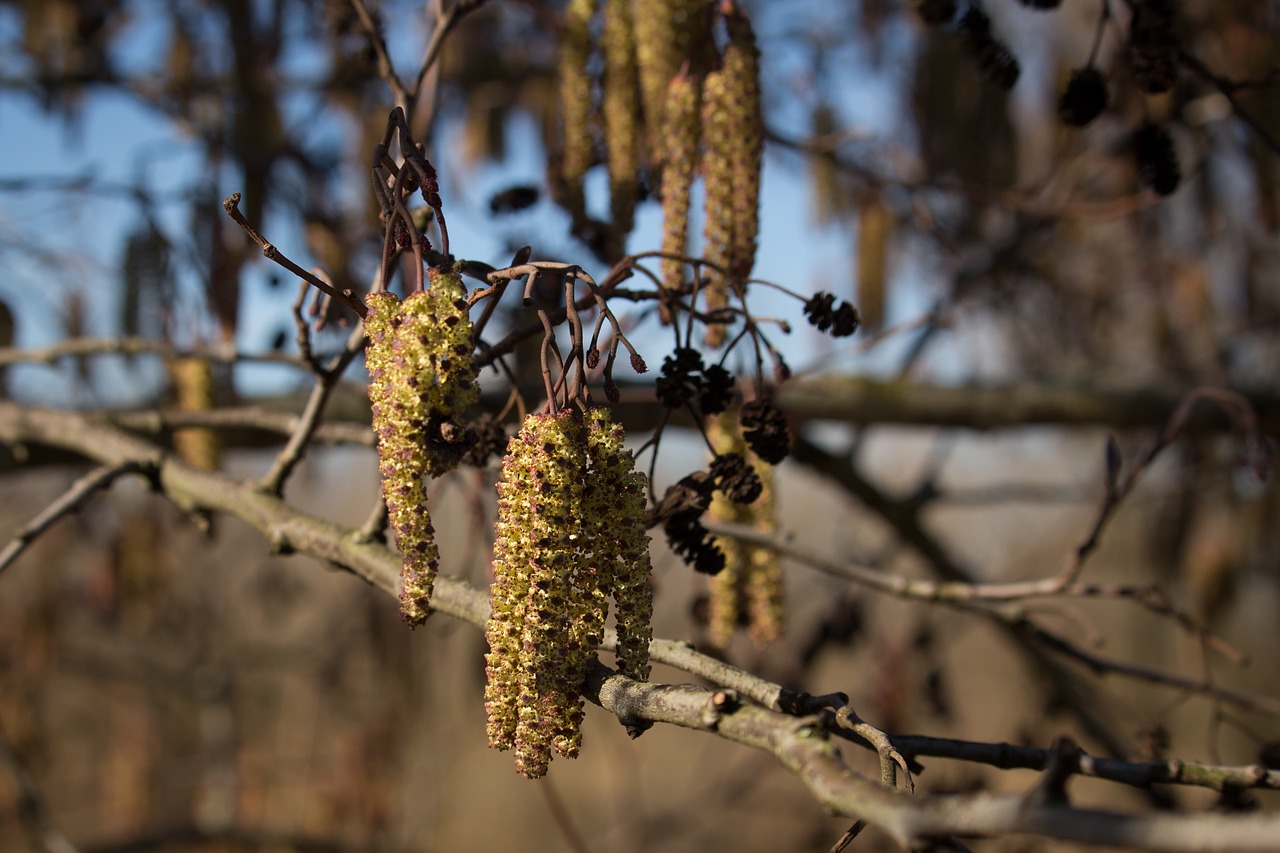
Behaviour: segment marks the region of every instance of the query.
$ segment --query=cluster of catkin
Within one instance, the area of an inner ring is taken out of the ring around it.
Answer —
[[[730,287],[741,285],[753,268],[756,245],[763,132],[758,49],[751,23],[732,0],[710,5],[706,0],[603,0],[600,52],[604,57],[600,98],[601,128],[611,188],[612,231],[623,235],[631,229],[641,173],[647,173],[649,186],[662,198],[664,220],[663,252],[672,256],[663,263],[663,288],[675,292],[683,288],[688,227],[693,183],[700,172],[706,184],[704,222],[707,309],[714,311],[726,307]],[[590,70],[592,20],[598,0],[571,0],[566,9],[560,73],[560,98],[564,140],[560,176],[569,209],[577,217],[583,216],[582,180],[594,160],[593,123],[596,102]],[[713,323],[708,330],[708,342],[716,347],[724,341],[724,323]],[[717,50],[713,26],[718,17],[724,24],[724,50]],[[670,321],[670,302],[663,305],[663,319]]]
[[[412,627],[423,623],[429,615],[429,601],[440,558],[426,501],[425,477],[437,477],[457,466],[459,458],[455,439],[459,417],[478,400],[473,341],[465,288],[458,274],[430,269],[430,286],[401,300],[389,291],[366,296],[366,359],[373,424],[377,437],[383,496],[402,559],[401,615]]]
[[[648,678],[652,607],[648,539],[643,522],[646,480],[623,445],[624,429],[612,421],[606,409],[597,408],[580,417],[571,410],[527,416],[520,432],[509,441],[499,485],[491,595],[492,613],[485,632],[488,643],[485,698],[489,745],[496,749],[514,749],[517,770],[530,779],[545,775],[553,752],[572,759],[580,750],[583,713],[582,685],[603,635],[610,597],[615,603],[618,641],[616,648],[618,671],[640,681]]]
[[[776,549],[744,543],[733,537],[716,537],[716,544],[724,555],[724,568],[710,579],[710,597],[707,617],[709,638],[717,648],[726,648],[739,624],[744,624],[750,637],[757,646],[763,646],[779,637],[783,629],[783,586],[780,562]],[[717,455],[738,454],[746,457],[761,482],[760,496],[750,503],[736,503],[719,490],[715,492],[708,512],[712,519],[750,526],[765,533],[776,530],[776,504],[773,467],[750,451],[744,438],[741,423],[735,413],[727,411],[707,420],[707,436]]]

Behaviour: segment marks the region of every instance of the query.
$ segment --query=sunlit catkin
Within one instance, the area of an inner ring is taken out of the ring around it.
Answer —
[[[744,590],[748,634],[759,648],[781,637],[784,626],[783,585],[780,560],[776,549],[757,545],[746,545],[745,550],[747,564]],[[751,506],[751,524],[758,532],[775,533],[777,512],[774,467],[753,457],[752,462],[762,486],[761,495]]]
[[[648,539],[643,524],[646,479],[634,470],[633,456],[622,448],[622,430],[610,420],[607,410],[594,410],[581,419],[572,412],[530,415],[509,444],[498,489],[498,520],[495,530],[491,616],[486,628],[488,644],[485,697],[490,747],[515,750],[517,770],[531,779],[546,774],[553,751],[571,759],[580,752],[583,714],[582,684],[603,636],[609,597],[617,604],[619,670],[633,678],[647,679],[652,603],[649,581]]]
[[[862,325],[871,329],[878,329],[883,325],[888,283],[887,273],[888,249],[894,226],[893,214],[879,197],[871,197],[860,203],[858,211],[856,273],[856,288]]]
[[[570,0],[564,11],[559,70],[559,98],[562,138],[560,177],[564,187],[566,205],[575,221],[585,216],[582,185],[583,179],[593,160],[592,121],[593,106],[592,83],[588,70],[591,53],[590,25],[596,4],[595,0]]]
[[[439,558],[427,505],[425,488],[426,450],[422,438],[420,397],[410,389],[419,379],[421,366],[402,332],[405,306],[391,293],[375,293],[366,298],[368,312],[364,323],[369,340],[366,353],[373,424],[377,437],[383,497],[402,558],[401,615],[412,627],[426,621],[431,590]]]
[[[571,739],[581,714],[574,713],[583,674],[575,669],[570,649],[572,573],[580,521],[585,453],[581,424],[568,412],[558,415],[530,415],[509,444],[498,489],[499,498],[493,562],[492,613],[485,632],[489,643],[485,697],[490,745],[497,749],[515,749],[517,770],[530,779],[546,775],[553,745]]]
[[[662,194],[663,218],[663,252],[670,255],[686,255],[692,185],[697,167],[700,115],[700,87],[698,79],[690,75],[680,73],[670,84],[663,134],[663,158],[665,162]],[[683,286],[685,263],[675,258],[662,258],[663,290],[676,292]],[[669,306],[665,303],[659,306],[664,323],[671,320]]]
[[[733,149],[730,98],[725,74],[722,69],[709,73],[704,80],[701,113],[702,137],[704,141],[702,168],[705,187],[704,230],[704,258],[710,266],[705,271],[704,282],[705,306],[708,312],[718,311],[728,305],[728,280],[725,272],[730,268],[734,223]],[[708,346],[719,347],[724,343],[726,332],[723,323],[712,323],[707,326],[705,340]]]
[[[639,108],[639,81],[636,60],[636,43],[630,0],[605,0],[602,44],[605,64],[602,102],[610,184],[612,224],[614,235],[621,239],[631,230],[639,191],[638,177],[640,133]]]
[[[465,287],[459,274],[432,267],[429,271],[430,286],[424,294],[414,294],[404,302],[416,339],[414,343],[431,367],[429,384],[417,388],[425,403],[426,474],[437,477],[456,468],[469,446],[461,426],[463,416],[479,399],[479,389],[476,383],[478,372],[474,359],[473,326],[469,316]],[[424,370],[419,379],[429,379],[428,373]]]
[[[759,73],[759,52],[754,31],[747,17],[735,4],[726,2],[723,6],[729,41],[724,52],[722,69],[727,99],[728,120],[733,131],[730,135],[733,190],[733,231],[729,256],[731,272],[739,283],[749,277],[755,261],[764,130]]]
[[[371,294],[366,301],[369,310],[365,322],[369,343],[365,355],[370,378],[369,393],[377,437],[384,498],[402,557],[401,613],[410,626],[421,624],[429,614],[429,602],[439,557],[426,501],[425,476],[438,476],[455,467],[466,449],[458,419],[478,398],[471,334],[464,288],[458,275],[432,269],[429,289],[412,294],[402,302],[390,293]]]
[[[592,467],[590,476],[585,520],[596,524],[597,538],[589,543],[608,590],[615,600],[618,641],[615,652],[619,671],[636,680],[646,681],[650,672],[649,646],[652,635],[651,621],[653,608],[649,541],[644,524],[646,477],[635,469],[633,454],[623,447],[625,432],[620,424],[613,422],[608,409],[596,408],[588,414],[588,451]]]
[[[701,54],[706,46],[712,44],[708,31],[708,6],[705,0],[632,0],[643,117],[648,143],[651,174],[656,173],[659,166],[665,165],[666,114],[670,83],[684,64],[697,74],[705,70]]]
[[[724,555],[724,568],[709,579],[708,633],[711,643],[718,648],[726,648],[737,628],[739,613],[742,609],[742,589],[749,563],[745,549],[741,541],[732,537],[716,537],[716,544]],[[746,447],[734,412],[725,412],[707,420],[707,439],[717,455],[745,453]],[[711,520],[741,524],[750,523],[751,506],[734,503],[720,491],[715,491],[707,514]]]
[[[712,644],[722,649],[728,645],[738,625],[744,621],[749,635],[757,646],[763,646],[781,636],[783,624],[783,590],[780,564],[776,550],[771,548],[747,544],[733,537],[717,537],[716,542],[725,557],[725,568],[710,579],[710,595],[708,613],[708,634]],[[742,429],[735,413],[725,412],[707,421],[707,436],[717,455],[745,454],[760,483],[759,496],[749,504],[735,502],[718,490],[713,496],[709,514],[713,519],[752,527],[760,532],[773,532],[776,527],[776,506],[773,467],[750,452],[743,437]]]

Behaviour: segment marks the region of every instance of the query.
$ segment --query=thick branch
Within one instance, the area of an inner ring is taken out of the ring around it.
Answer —
[[[809,788],[816,798],[836,812],[877,825],[904,845],[952,835],[997,835],[1029,833],[1082,842],[1171,851],[1226,849],[1245,851],[1273,849],[1280,826],[1280,815],[1126,815],[1075,809],[1060,803],[1038,804],[1016,796],[932,796],[918,799],[883,788],[878,781],[856,774],[843,761],[819,717],[798,717],[731,700],[735,692],[684,685],[641,684],[623,677],[597,662],[590,671],[585,694],[625,723],[661,722],[708,732],[771,753]],[[388,547],[358,541],[357,533],[296,511],[277,498],[215,473],[194,469],[146,441],[123,432],[98,419],[0,402],[0,440],[11,445],[47,445],[114,468],[129,465],[154,472],[157,485],[170,499],[184,508],[221,512],[239,518],[262,533],[276,552],[302,552],[346,567],[391,596],[398,594],[398,558]],[[432,609],[483,626],[489,612],[485,594],[454,578],[438,577]]]
[[[1117,428],[1162,428],[1186,396],[1186,389],[1095,387],[1059,387],[1027,383],[993,386],[943,386],[904,381],[886,381],[857,377],[830,377],[788,382],[777,389],[777,402],[790,416],[803,420],[833,420],[861,424],[888,423],[987,430],[1038,425],[1070,426],[1101,425]],[[1261,430],[1271,434],[1280,433],[1280,396],[1270,393],[1241,392],[1257,413]],[[1203,406],[1191,415],[1186,428],[1192,432],[1231,429],[1232,423],[1220,412]]]

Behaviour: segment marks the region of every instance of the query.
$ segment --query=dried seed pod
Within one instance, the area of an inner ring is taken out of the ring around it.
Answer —
[[[763,460],[771,464],[779,464],[790,452],[790,438],[785,417],[775,404],[766,399],[757,399],[743,405],[739,416],[745,441],[750,449]]]
[[[606,0],[604,12],[603,49],[605,64],[602,102],[610,184],[612,226],[615,237],[622,240],[632,228],[635,208],[639,194],[638,178],[640,133],[639,98],[639,81],[636,57],[636,45],[630,0]]]
[[[1180,182],[1179,162],[1173,138],[1167,128],[1147,122],[1135,132],[1133,138],[1133,147],[1141,181],[1162,196],[1168,196],[1176,190]]]
[[[1105,78],[1100,70],[1091,66],[1087,66],[1073,71],[1071,78],[1059,101],[1058,112],[1062,121],[1069,126],[1082,127],[1090,123],[1105,110],[1108,102],[1108,91]]]
[[[562,139],[560,174],[566,196],[565,203],[575,220],[585,218],[585,207],[582,195],[582,181],[593,160],[592,116],[593,110],[592,80],[588,72],[591,50],[590,22],[596,7],[596,0],[570,0],[564,12],[559,69],[559,99]]]
[[[664,169],[662,194],[663,216],[663,253],[675,255],[686,255],[691,190],[696,171],[699,137],[700,80],[687,74],[680,74],[671,83],[666,102],[666,109],[662,136]],[[684,283],[684,262],[671,258],[663,258],[663,290],[678,291]],[[670,310],[665,301],[660,307],[663,323],[671,322]]]

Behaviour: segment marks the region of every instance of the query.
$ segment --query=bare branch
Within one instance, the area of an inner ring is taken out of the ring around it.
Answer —
[[[126,461],[115,465],[106,465],[95,469],[75,481],[70,488],[21,528],[0,552],[0,574],[9,567],[25,550],[37,538],[63,517],[77,512],[94,493],[108,487],[117,479],[125,474],[142,472],[146,470],[142,462]]]
[[[915,798],[889,790],[848,768],[816,716],[798,717],[732,699],[738,691],[712,690],[686,685],[641,684],[626,678],[596,662],[590,671],[584,694],[634,729],[653,723],[667,723],[710,733],[772,754],[804,783],[818,800],[838,813],[878,826],[903,845],[952,836],[993,835],[1024,833],[1088,843],[1104,843],[1146,850],[1185,851],[1220,849],[1271,851],[1280,828],[1280,815],[1220,815],[1121,814],[1074,808],[1064,803],[1043,803],[1021,796],[968,795]],[[0,401],[0,438],[9,443],[46,444],[114,467],[130,464],[154,469],[157,486],[180,507],[233,514],[261,532],[276,552],[301,551],[349,569],[391,596],[398,595],[398,557],[387,547],[360,541],[355,532],[296,511],[277,498],[215,473],[197,470],[143,440],[81,415],[27,408]],[[432,608],[478,626],[487,620],[488,606],[484,593],[453,577],[438,577]],[[1270,774],[1262,774],[1258,781],[1270,783]],[[685,651],[686,662],[697,653]]]

